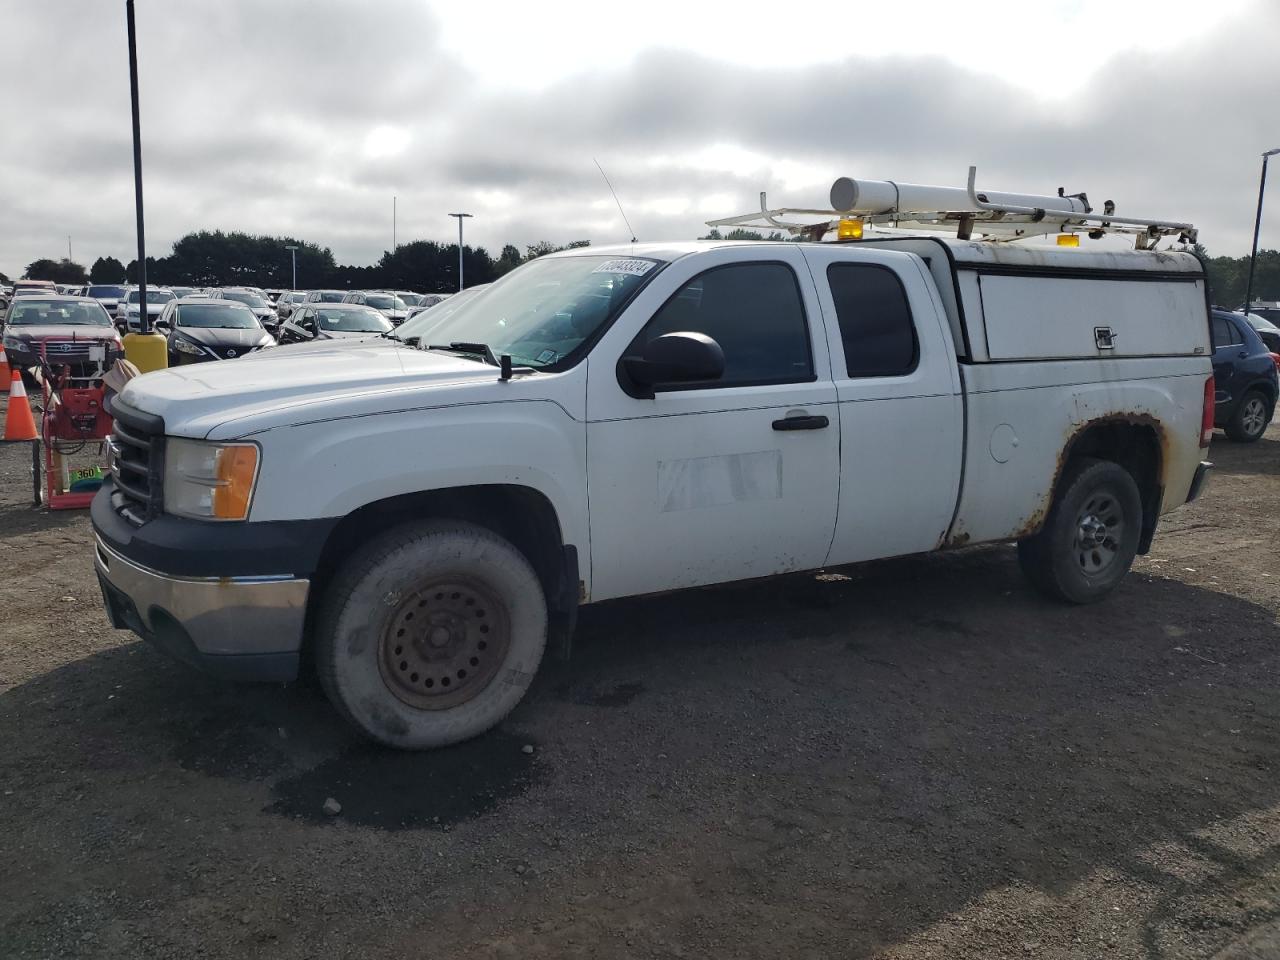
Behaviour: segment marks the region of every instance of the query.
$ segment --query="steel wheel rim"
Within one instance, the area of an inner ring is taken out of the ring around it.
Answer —
[[[1245,403],[1242,413],[1242,426],[1249,435],[1262,432],[1265,428],[1265,404],[1259,399],[1255,397]]]
[[[1117,559],[1124,532],[1124,514],[1118,498],[1110,492],[1104,490],[1092,493],[1078,514],[1073,548],[1073,552],[1082,572],[1089,576],[1095,576],[1105,572]]]
[[[379,668],[384,684],[401,701],[420,710],[444,710],[463,704],[481,693],[496,676],[510,647],[510,620],[505,606],[487,584],[469,577],[445,576],[427,581],[402,600],[386,623],[379,641]]]

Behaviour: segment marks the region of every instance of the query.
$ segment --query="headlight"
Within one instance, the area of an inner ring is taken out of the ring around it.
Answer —
[[[15,335],[5,335],[3,338],[3,345],[6,350],[15,350],[24,349],[29,345],[26,341]]]
[[[258,447],[252,443],[226,444],[170,437],[165,442],[164,508],[168,513],[201,519],[244,520],[249,511],[258,465]]]
[[[204,355],[204,351],[197,345],[187,340],[175,338],[173,342],[173,348],[180,353],[196,356],[200,356]]]

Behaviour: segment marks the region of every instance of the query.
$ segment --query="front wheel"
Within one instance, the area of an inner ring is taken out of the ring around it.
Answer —
[[[1019,563],[1030,581],[1043,592],[1054,599],[1081,604],[1099,601],[1120,583],[1136,556],[1142,521],[1142,505],[1137,485],[1127,470],[1113,462],[1083,457],[1069,465],[1042,531],[1018,543]]]
[[[345,717],[371,739],[401,749],[424,749],[457,743],[482,733],[500,722],[521,700],[542,658],[547,632],[547,611],[542,585],[525,556],[504,538],[481,526],[457,521],[430,521],[408,524],[380,536],[357,551],[332,580],[317,621],[316,658],[319,677],[330,700]]]
[[[1225,428],[1228,437],[1235,442],[1254,442],[1262,437],[1271,418],[1271,406],[1267,397],[1256,389],[1247,393],[1241,400]]]

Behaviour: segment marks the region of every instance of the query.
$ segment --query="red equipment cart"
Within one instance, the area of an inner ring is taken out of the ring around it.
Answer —
[[[73,363],[62,357],[51,363],[45,344],[41,343],[40,368],[43,405],[39,440],[32,443],[34,499],[37,505],[44,501],[51,510],[88,508],[101,482],[106,462],[106,441],[112,429],[112,419],[104,408],[105,351],[101,345],[85,344],[83,357],[76,355]]]

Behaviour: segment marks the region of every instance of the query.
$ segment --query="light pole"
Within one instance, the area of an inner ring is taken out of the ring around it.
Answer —
[[[296,282],[296,252],[299,246],[295,245],[287,245],[285,248],[291,252],[292,264],[292,282],[291,289],[296,291],[297,287]]]
[[[126,0],[126,10],[130,80],[138,260],[139,314],[139,334],[126,334],[124,341],[126,356],[142,373],[167,367],[167,342],[163,336],[153,335],[148,309],[147,295],[139,108],[134,0]]]
[[[1268,159],[1272,156],[1280,153],[1280,148],[1275,148],[1262,153],[1262,166],[1260,178],[1258,201],[1255,222],[1246,290],[1243,312],[1247,315],[1250,311],[1252,303],[1252,293],[1257,250],[1262,214]]]
[[[449,216],[457,218],[458,222],[459,236],[458,246],[459,246],[458,260],[459,266],[459,274],[458,289],[460,293],[463,289],[463,218],[470,218],[474,215],[467,213],[450,213]]]

